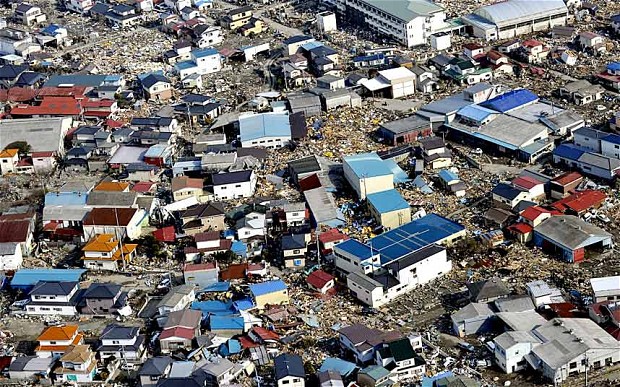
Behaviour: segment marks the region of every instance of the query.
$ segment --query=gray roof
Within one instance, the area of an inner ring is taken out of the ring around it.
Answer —
[[[285,212],[304,211],[305,211],[306,207],[304,202],[294,202],[292,203],[288,203],[283,205],[283,209]]]
[[[471,283],[466,283],[469,292],[472,300],[476,301],[493,298],[501,297],[510,294],[510,290],[506,286],[498,277],[494,277],[487,280],[480,281]]]
[[[114,323],[105,327],[99,339],[106,340],[123,340],[135,338],[139,332],[139,327],[123,326]]]
[[[74,288],[79,284],[75,281],[69,281],[65,282],[59,281],[39,281],[30,292],[29,295],[69,295]]]
[[[590,152],[586,152],[579,158],[579,162],[594,166],[609,171],[614,171],[620,168],[620,160],[602,155]]]
[[[157,306],[164,306],[173,307],[177,305],[181,300],[185,296],[189,294],[194,291],[194,286],[188,285],[183,285],[172,288],[163,298]]]
[[[278,356],[274,359],[275,377],[277,381],[285,377],[289,376],[293,376],[303,378],[305,377],[305,372],[303,362],[301,357],[295,354],[283,353]]]
[[[51,357],[47,358],[41,358],[37,356],[17,356],[19,357],[14,357],[9,367],[9,372],[31,371],[34,373],[41,371],[47,371],[56,362],[56,358]]]
[[[199,326],[202,319],[202,313],[197,310],[185,309],[169,313],[168,318],[165,324],[164,329],[174,327],[179,327],[194,328]]]
[[[234,363],[224,358],[218,358],[216,362],[213,362],[202,366],[202,369],[208,374],[218,377],[224,374],[234,367]]]
[[[388,122],[381,125],[382,128],[394,134],[399,134],[404,133],[415,130],[427,128],[429,127],[429,123],[427,120],[423,119],[415,115],[414,115],[401,119]]]
[[[471,303],[455,312],[451,317],[452,321],[459,323],[472,319],[480,317],[489,316],[493,316],[494,312],[487,303]]]
[[[134,192],[101,191],[100,191],[91,191],[87,199],[87,206],[112,207],[130,207],[134,205],[136,201],[137,194]]]
[[[366,3],[400,20],[407,22],[421,16],[427,16],[442,11],[442,7],[428,0],[410,0],[406,1],[396,0],[362,0],[362,2]]]
[[[112,283],[92,283],[86,290],[83,295],[83,298],[109,299],[116,297],[121,290],[121,285],[116,284]]]
[[[69,129],[71,118],[26,118],[22,119],[0,120],[0,149],[4,149],[9,144],[16,141],[27,141],[30,146],[32,151],[57,151],[61,150],[62,140],[64,136],[63,130]]]
[[[535,307],[530,297],[528,296],[521,295],[503,299],[499,299],[494,301],[494,305],[499,312],[520,312],[534,310]]]
[[[0,256],[9,255],[13,255],[15,252],[18,245],[18,243],[12,242],[2,242],[4,243],[0,243]]]
[[[162,375],[167,367],[172,363],[172,359],[167,356],[159,356],[147,359],[141,368],[138,373],[139,375],[152,376],[158,376]]]
[[[560,12],[568,12],[565,4],[563,0],[547,0],[543,1],[533,0],[510,0],[503,2],[484,6],[476,10],[475,14],[479,15],[500,26],[515,24],[521,22],[529,21],[544,17]]]
[[[611,234],[600,228],[582,220],[576,216],[566,215],[561,216],[553,216],[534,228],[535,233],[559,245],[572,250],[588,246],[595,243],[613,238]]]
[[[347,276],[347,280],[350,280],[365,289],[371,291],[378,287],[383,287],[383,285],[370,277],[361,273],[353,272]]]
[[[505,332],[493,339],[494,343],[505,350],[517,344],[522,343],[530,343],[537,344],[541,343],[541,340],[530,332],[528,331],[509,331]]]
[[[546,321],[541,315],[531,309],[530,311],[518,312],[499,312],[495,314],[510,330],[517,331],[524,331],[533,329],[545,323]]]

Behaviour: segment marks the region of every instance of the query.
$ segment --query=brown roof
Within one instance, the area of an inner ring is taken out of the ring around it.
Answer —
[[[78,363],[78,364],[87,362],[90,358],[92,356],[92,352],[89,345],[76,345],[69,348],[67,352],[62,356],[60,360],[64,362]]]
[[[28,235],[30,228],[30,220],[14,220],[16,221],[7,220],[5,221],[0,221],[0,243],[7,242],[14,242],[19,243],[24,242],[28,239]]]
[[[204,232],[194,235],[195,242],[211,241],[220,239],[220,235],[219,231],[210,231],[208,232]]]
[[[132,208],[94,208],[86,217],[84,221],[84,225],[100,225],[113,226],[117,225],[122,226],[127,226],[137,210]]]
[[[227,269],[222,271],[220,276],[222,280],[240,279],[245,278],[245,274],[247,267],[247,263],[242,263],[240,264],[231,264]]]
[[[203,187],[203,180],[198,178],[190,178],[186,176],[182,176],[180,177],[176,177],[172,179],[172,185],[171,189],[173,193],[179,190],[187,188],[202,189]]]

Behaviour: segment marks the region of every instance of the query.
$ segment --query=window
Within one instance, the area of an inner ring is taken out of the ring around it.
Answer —
[[[281,384],[288,384],[291,382],[288,380],[283,380],[282,379]]]
[[[293,251],[294,254],[299,254],[300,252],[300,250],[298,249],[296,249],[294,250]]]
[[[577,366],[577,362],[572,362],[569,364],[569,368],[572,369],[576,368]]]
[[[54,341],[50,341],[51,346],[52,345],[54,345],[58,342]]]
[[[235,188],[240,188],[241,186],[241,184],[237,184],[236,186],[235,184]]]

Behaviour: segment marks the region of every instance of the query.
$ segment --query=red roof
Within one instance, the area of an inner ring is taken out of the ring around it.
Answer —
[[[198,233],[194,235],[194,239],[196,242],[211,241],[220,239],[220,233],[217,231],[208,231],[210,232],[206,232]]]
[[[164,242],[174,242],[176,239],[175,234],[175,230],[174,226],[170,226],[162,228],[156,230],[152,233],[155,238],[159,241]]]
[[[82,106],[85,108],[93,108],[112,107],[116,101],[103,99],[101,100],[87,99],[83,101],[82,102]]]
[[[334,279],[334,277],[322,270],[316,270],[309,275],[306,281],[312,286],[317,289],[321,289],[330,281]]]
[[[244,349],[257,347],[261,345],[252,341],[249,337],[245,336],[241,336],[237,338],[239,341],[241,345]]]
[[[534,39],[530,39],[528,40],[527,40],[522,43],[523,47],[528,47],[528,48],[532,47],[541,46],[542,44],[542,43]]]
[[[543,183],[531,177],[527,176],[522,176],[524,177],[519,177],[515,178],[512,182],[513,186],[523,188],[528,190],[533,188],[539,185],[542,185]]]
[[[552,204],[552,207],[562,212],[566,212],[567,210],[571,210],[577,213],[583,212],[593,207],[600,205],[607,197],[607,196],[604,192],[596,190],[585,190],[576,192],[567,197]]]
[[[517,223],[508,227],[509,230],[512,231],[522,234],[527,234],[533,231],[533,227],[528,224],[524,223]]]
[[[348,235],[344,234],[339,230],[335,228],[332,228],[327,231],[320,234],[319,236],[319,240],[322,244],[339,241],[344,241],[349,239]]]
[[[224,280],[241,279],[245,277],[246,270],[248,266],[247,263],[242,263],[238,264],[232,264],[226,269],[221,271],[220,276],[221,279]]]
[[[71,97],[46,97],[40,104],[35,106],[29,105],[18,105],[11,110],[10,114],[13,116],[48,115],[71,115],[75,116],[80,114],[82,110],[78,101]]]
[[[299,185],[302,191],[305,191],[316,188],[321,187],[321,183],[317,174],[313,174],[311,175],[306,177],[300,180],[299,181]]]
[[[91,117],[99,117],[106,118],[112,114],[112,113],[113,112],[109,111],[91,110],[88,110],[84,111],[84,116]]]
[[[87,88],[86,86],[57,87],[53,87],[47,86],[42,88],[38,90],[38,98],[53,97],[71,97],[79,99],[83,99]]]
[[[266,329],[262,327],[254,326],[256,327],[251,328],[251,332],[255,334],[257,336],[262,340],[264,341],[268,341],[273,340],[278,341],[280,340],[280,336],[276,333],[272,331]]]
[[[213,261],[212,263],[192,264],[186,264],[184,267],[184,272],[189,272],[205,270],[211,270],[216,269],[217,265]]]
[[[583,176],[580,173],[576,172],[570,172],[563,174],[551,180],[554,182],[563,186],[565,186],[575,182],[579,180],[579,181],[583,180]]]
[[[137,182],[131,189],[131,191],[142,193],[149,192],[152,188],[155,183],[151,182]]]
[[[123,126],[124,124],[123,122],[109,119],[105,121],[105,125],[110,128],[119,128]]]
[[[7,242],[11,242],[20,243],[24,242],[28,239],[28,235],[30,228],[30,220],[16,220],[12,221],[8,220],[0,222],[0,243]]]
[[[33,152],[31,153],[31,157],[35,158],[52,157],[56,154],[55,153],[54,151],[42,151],[40,152]]]
[[[182,327],[174,327],[168,328],[163,330],[159,338],[160,340],[169,338],[178,337],[189,340],[193,339],[195,335],[194,333],[194,329]]]
[[[538,206],[531,206],[522,211],[520,215],[525,219],[529,221],[533,221],[538,218],[541,214],[545,213],[549,213],[553,215],[560,215],[561,213],[557,211],[553,210],[548,210],[542,207]]]
[[[13,87],[7,90],[0,90],[0,102],[28,102],[34,100],[37,95],[38,90],[27,88]]]

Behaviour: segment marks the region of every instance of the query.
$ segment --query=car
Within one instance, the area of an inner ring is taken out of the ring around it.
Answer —
[[[475,347],[471,344],[466,342],[459,342],[457,345],[459,348],[469,352],[473,352],[475,351]]]
[[[483,153],[482,149],[480,148],[476,148],[472,150],[471,149],[471,153],[477,155],[482,155]]]
[[[363,315],[374,315],[378,314],[378,310],[374,308],[370,307],[363,307],[361,312],[362,312]]]

